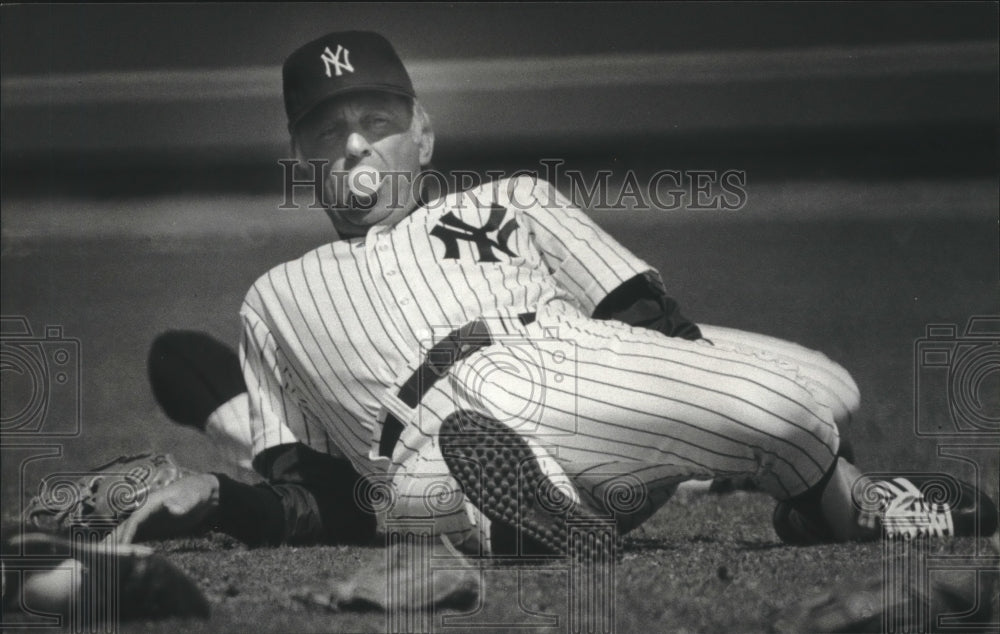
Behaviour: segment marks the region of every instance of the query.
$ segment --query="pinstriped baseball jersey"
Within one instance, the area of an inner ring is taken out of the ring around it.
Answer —
[[[401,381],[413,373],[444,326],[456,327],[480,316],[512,316],[540,310],[587,316],[612,289],[638,274],[655,272],[592,222],[548,183],[522,177],[489,183],[468,192],[456,193],[418,208],[395,226],[374,226],[365,237],[331,243],[277,267],[258,279],[247,295],[241,313],[244,328],[241,355],[251,403],[251,428],[254,455],[269,447],[298,440],[315,449],[349,458],[363,474],[383,469],[368,459],[374,424],[384,407],[392,410]]]

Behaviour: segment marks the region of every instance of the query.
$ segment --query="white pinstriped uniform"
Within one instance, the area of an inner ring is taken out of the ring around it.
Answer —
[[[818,480],[833,462],[838,443],[837,423],[846,421],[859,404],[858,390],[848,373],[823,355],[785,341],[724,328],[700,325],[711,344],[677,339],[617,322],[588,319],[595,307],[611,290],[637,274],[659,275],[615,241],[547,183],[525,177],[491,183],[420,207],[393,227],[374,226],[364,238],[333,242],[267,272],[250,289],[241,311],[244,327],[241,354],[250,402],[252,453],[297,440],[315,449],[348,458],[361,473],[390,477],[399,496],[388,518],[437,516],[439,529],[459,542],[472,536],[481,519],[469,503],[429,508],[426,498],[459,491],[437,450],[436,433],[441,421],[458,407],[476,409],[517,428],[549,452],[580,489],[601,499],[601,486],[624,473],[643,484],[646,498],[634,521],[650,516],[682,480],[740,473],[756,473],[762,487],[781,499],[800,493]],[[425,351],[445,334],[482,316],[496,342],[459,361],[411,411],[395,394],[423,360]],[[381,422],[389,411],[406,425],[391,460],[377,456]],[[536,321],[525,326],[517,315],[536,312]],[[461,238],[482,227],[479,243]]]

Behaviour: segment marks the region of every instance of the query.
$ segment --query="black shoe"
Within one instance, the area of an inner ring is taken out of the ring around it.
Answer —
[[[74,623],[74,629],[92,630],[98,624],[107,625],[117,619],[208,618],[210,609],[208,602],[193,580],[168,560],[142,545],[121,545],[86,539],[73,541],[44,533],[23,533],[6,540],[3,546],[3,612],[38,609],[53,610],[82,622]],[[73,584],[69,565],[75,561],[81,572],[79,585]],[[61,566],[65,568],[43,582],[31,576],[51,573]]]
[[[148,374],[153,393],[164,412],[174,421],[203,430],[210,414],[223,404],[246,390],[238,355],[234,350],[205,333],[193,331],[168,331],[158,336],[152,344],[148,359]]]
[[[583,557],[614,557],[618,544],[612,521],[582,500],[576,501],[559,488],[544,474],[536,456],[527,440],[500,422],[468,411],[460,411],[445,419],[440,432],[441,451],[450,471],[466,496],[491,522],[492,555],[549,555]]]
[[[988,537],[998,529],[998,509],[989,497],[971,485],[946,475],[915,474],[904,477],[871,479],[860,489],[855,491],[857,508],[861,510],[858,520],[860,526],[873,530],[858,530],[862,541],[872,541],[882,537],[952,537]],[[778,502],[773,515],[773,522],[776,533],[786,543],[797,545],[810,545],[834,541],[827,527],[797,511],[785,502]]]
[[[803,546],[831,543],[835,541],[825,525],[819,522],[811,520],[804,514],[799,512],[786,502],[782,501],[777,503],[773,513],[772,520],[775,531],[782,542],[790,545]]]

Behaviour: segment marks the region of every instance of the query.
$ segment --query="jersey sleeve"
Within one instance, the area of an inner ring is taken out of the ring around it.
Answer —
[[[295,402],[286,394],[281,354],[274,336],[261,318],[248,304],[244,303],[241,313],[243,327],[240,348],[240,358],[248,393],[252,450],[254,457],[270,447],[299,441],[292,429],[306,429],[304,414]]]
[[[609,293],[637,275],[644,275],[662,284],[655,269],[625,248],[547,181],[521,178],[518,187],[531,182],[531,204],[524,206],[523,213],[537,246],[541,252],[546,264],[559,284],[573,294],[590,315]]]
[[[702,339],[702,335],[698,326],[680,313],[679,305],[673,298],[669,297],[646,276],[636,276],[613,291],[597,306],[592,315],[595,319],[613,319],[630,325],[657,331],[669,336],[692,340]]]

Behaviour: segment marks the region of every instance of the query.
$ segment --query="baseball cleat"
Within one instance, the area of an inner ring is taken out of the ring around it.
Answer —
[[[70,540],[44,533],[17,534],[3,543],[4,586],[3,601],[5,612],[23,610],[30,614],[36,610],[72,616],[86,622],[74,624],[79,628],[87,628],[119,619],[208,618],[210,609],[208,602],[194,581],[181,570],[145,545],[121,545],[102,541]]]
[[[441,450],[448,468],[466,496],[491,522],[492,555],[513,554],[575,556],[612,554],[616,545],[613,534],[601,533],[593,540],[593,529],[582,541],[577,537],[570,541],[573,524],[588,528],[609,526],[606,517],[581,500],[577,491],[557,486],[544,470],[538,453],[526,439],[498,421],[469,411],[460,411],[448,417],[442,425],[440,436]]]
[[[881,537],[987,537],[996,532],[998,524],[998,509],[991,499],[971,485],[948,476],[928,474],[876,479],[866,478],[854,486],[855,504],[858,509],[858,541],[873,541]],[[833,542],[834,538],[827,526],[807,517],[786,502],[778,502],[772,518],[775,531],[783,542],[794,545],[808,545]]]

